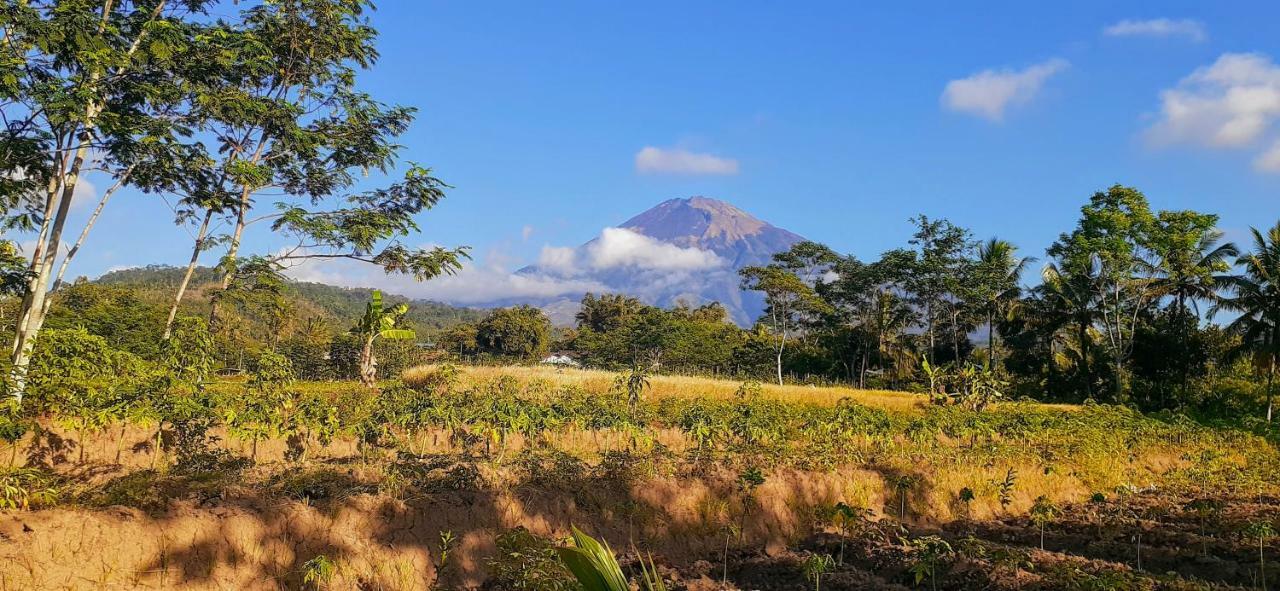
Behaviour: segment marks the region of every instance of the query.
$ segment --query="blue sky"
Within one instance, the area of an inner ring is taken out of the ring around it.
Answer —
[[[662,200],[700,194],[725,199],[769,222],[866,259],[905,242],[915,213],[948,218],[984,237],[998,234],[1035,256],[1071,225],[1089,193],[1117,182],[1140,187],[1157,208],[1192,208],[1218,213],[1230,238],[1242,240],[1249,225],[1271,225],[1280,215],[1280,151],[1267,155],[1280,137],[1280,4],[1257,2],[1065,3],[1009,2],[962,10],[951,3],[803,3],[426,2],[383,0],[371,21],[380,31],[381,62],[361,79],[368,91],[388,102],[418,106],[419,120],[404,138],[404,158],[428,165],[454,187],[444,203],[420,218],[424,232],[414,242],[473,246],[478,268],[492,275],[536,260],[544,246],[576,245]],[[185,262],[190,241],[156,198],[124,193],[111,206],[71,273],[94,276],[112,267]],[[454,298],[466,285],[417,287],[344,266],[310,270],[300,276],[352,283],[376,283],[420,295]],[[249,241],[250,250],[273,247],[261,229]]]

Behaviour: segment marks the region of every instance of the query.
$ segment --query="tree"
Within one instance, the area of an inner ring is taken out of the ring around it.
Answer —
[[[582,299],[580,310],[576,313],[575,318],[579,329],[589,329],[599,333],[603,333],[622,327],[631,316],[641,310],[645,306],[637,298],[619,294],[603,294],[598,297],[591,293],[586,293]]]
[[[364,315],[351,331],[363,340],[360,356],[360,382],[368,388],[376,388],[376,379],[377,361],[374,354],[374,344],[376,339],[412,339],[416,337],[414,331],[396,327],[397,322],[408,312],[408,305],[403,303],[384,309],[381,291],[374,290]]]
[[[1181,353],[1189,353],[1188,332],[1193,306],[1195,315],[1199,316],[1199,301],[1215,302],[1220,286],[1220,276],[1231,269],[1230,259],[1239,256],[1239,249],[1232,243],[1219,244],[1223,234],[1216,228],[1218,216],[1187,211],[1162,211],[1157,215],[1156,222],[1158,228],[1151,246],[1154,276],[1151,287],[1158,296],[1171,298],[1173,320]],[[1185,398],[1190,374],[1187,370],[1196,360],[1184,356],[1179,361],[1182,368],[1179,387]]]
[[[1264,233],[1255,228],[1251,229],[1253,241],[1253,251],[1242,254],[1236,262],[1242,269],[1242,273],[1221,279],[1229,295],[1220,299],[1211,311],[1211,315],[1224,310],[1240,314],[1228,324],[1227,329],[1239,335],[1242,343],[1234,354],[1250,354],[1254,368],[1265,377],[1266,406],[1265,415],[1269,423],[1273,417],[1273,390],[1280,353],[1280,262],[1280,221]]]
[[[529,360],[544,356],[549,349],[551,326],[549,320],[540,309],[526,305],[497,309],[492,312],[477,325],[476,340],[482,350],[497,355]]]
[[[999,371],[996,342],[996,318],[1004,314],[1018,299],[1021,293],[1020,278],[1026,266],[1034,259],[1016,256],[1016,247],[1011,243],[994,237],[978,246],[977,260],[974,271],[975,281],[971,291],[984,315],[988,330],[988,363],[993,371]]]
[[[356,88],[356,70],[370,68],[376,60],[376,33],[363,18],[370,5],[366,0],[287,0],[256,5],[245,10],[238,24],[220,26],[211,37],[221,44],[207,50],[217,58],[191,75],[198,108],[192,117],[218,141],[217,157],[200,183],[186,188],[179,217],[199,220],[186,277],[177,290],[170,312],[171,324],[201,252],[218,243],[228,244],[219,266],[221,291],[230,288],[244,263],[240,254],[245,230],[254,222],[271,222],[271,230],[296,241],[292,246],[258,258],[271,267],[292,265],[304,260],[348,259],[374,264],[389,273],[409,274],[421,281],[459,269],[467,249],[409,249],[397,240],[419,230],[413,216],[437,204],[446,186],[426,168],[411,163],[400,181],[384,188],[349,194],[350,189],[371,169],[387,172],[395,163],[399,147],[393,141],[407,130],[415,109],[381,104]],[[250,218],[258,194],[273,189],[287,196],[272,213]],[[228,236],[211,236],[210,221],[225,216],[233,228]],[[221,298],[215,297],[209,314],[215,327]]]
[[[773,347],[776,361],[776,377],[779,385],[783,384],[782,362],[789,332],[799,324],[806,315],[823,310],[827,307],[809,285],[796,275],[779,265],[745,267],[740,270],[743,289],[763,292],[767,307],[764,315],[769,321],[774,343]]]
[[[14,392],[19,401],[24,393],[32,351],[49,309],[48,298],[98,218],[94,212],[77,240],[57,265],[71,206],[83,177],[96,169],[115,180],[103,195],[97,213],[118,188],[138,173],[151,186],[165,186],[184,171],[179,165],[192,145],[182,115],[191,104],[177,72],[196,57],[191,51],[195,39],[208,29],[204,0],[87,3],[43,1],[9,3],[0,15],[3,38],[0,50],[0,110],[4,115],[5,130],[0,134],[0,151],[8,169],[0,197],[4,218],[2,227],[37,231],[27,268],[28,275],[11,353]]]
[[[1092,287],[1092,304],[1096,310],[1104,345],[1110,354],[1113,375],[1113,397],[1120,401],[1126,389],[1125,361],[1131,352],[1136,325],[1155,300],[1157,294],[1152,288],[1149,260],[1152,247],[1158,240],[1160,229],[1144,195],[1135,188],[1114,185],[1105,192],[1096,192],[1081,210],[1082,214],[1076,228],[1070,233],[1062,235],[1047,251],[1055,259],[1056,271],[1059,276],[1091,278],[1087,283]]]
[[[922,215],[910,220],[917,225],[917,230],[909,242],[919,250],[905,284],[922,315],[928,340],[927,358],[933,363],[937,346],[937,327],[944,322],[952,340],[954,361],[960,361],[960,337],[968,332],[960,325],[964,300],[962,290],[967,286],[973,265],[971,255],[974,245],[969,231],[954,225],[945,219],[935,220]]]

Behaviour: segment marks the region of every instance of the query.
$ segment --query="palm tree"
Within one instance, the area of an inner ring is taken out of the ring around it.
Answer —
[[[1092,397],[1093,379],[1089,356],[1093,327],[1098,313],[1095,297],[1100,279],[1097,265],[1091,265],[1082,273],[1065,273],[1057,263],[1049,262],[1042,271],[1042,284],[1038,289],[1042,297],[1056,313],[1051,326],[1057,328],[1074,325],[1079,352],[1079,366],[1085,388],[1086,397]]]
[[[409,311],[407,304],[402,303],[389,308],[384,308],[382,293],[374,289],[364,315],[351,332],[364,338],[359,360],[359,370],[361,383],[368,388],[376,388],[376,369],[377,363],[374,355],[373,346],[376,339],[412,339],[416,336],[413,330],[395,328],[396,323]]]
[[[998,371],[995,342],[995,319],[1008,311],[1010,306],[1017,302],[1021,294],[1020,278],[1027,265],[1035,259],[1031,257],[1017,257],[1016,247],[1010,242],[993,237],[978,246],[978,268],[983,286],[981,304],[986,316],[988,328],[988,362],[993,371]]]
[[[889,289],[878,289],[873,296],[870,320],[869,324],[876,336],[878,354],[882,371],[887,360],[892,363],[895,382],[913,369],[915,354],[903,337],[907,330],[916,324],[919,319],[917,312],[909,303]]]
[[[1264,233],[1252,227],[1253,250],[1240,256],[1236,262],[1243,268],[1240,274],[1224,278],[1223,283],[1230,295],[1220,299],[1211,312],[1215,314],[1220,310],[1235,312],[1240,315],[1226,327],[1240,336],[1242,343],[1238,352],[1251,354],[1256,370],[1266,375],[1266,418],[1269,423],[1273,415],[1273,387],[1280,350],[1280,289],[1280,221]]]
[[[1213,302],[1217,300],[1224,278],[1220,275],[1230,270],[1232,258],[1238,257],[1239,249],[1232,243],[1219,244],[1223,233],[1212,226],[1217,217],[1191,212],[1171,212],[1160,214],[1167,238],[1156,250],[1156,261],[1151,265],[1152,277],[1150,286],[1158,297],[1171,297],[1173,313],[1183,356],[1188,355],[1186,348],[1187,332],[1184,327],[1193,307],[1197,317],[1200,313],[1199,301]],[[1187,388],[1189,360],[1184,358],[1181,364],[1181,389],[1184,396]]]

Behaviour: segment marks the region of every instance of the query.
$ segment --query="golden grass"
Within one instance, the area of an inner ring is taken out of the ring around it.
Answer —
[[[822,387],[814,386],[763,384],[763,395],[770,399],[833,406],[842,398],[850,398],[861,404],[896,411],[909,411],[921,409],[928,402],[919,394],[881,390],[863,390],[844,387]],[[590,392],[604,392],[611,388],[618,374],[608,371],[537,366],[462,366],[458,368],[464,383],[474,383],[494,380],[502,376],[512,376],[524,384],[534,381],[544,381],[559,385],[574,385]],[[661,398],[671,397],[724,399],[733,398],[742,382],[705,377],[654,375],[649,378],[651,387],[645,392],[646,397]],[[435,371],[437,366],[425,365],[407,369],[403,375],[407,379]]]

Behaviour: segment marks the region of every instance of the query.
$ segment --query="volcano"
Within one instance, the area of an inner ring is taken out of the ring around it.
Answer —
[[[666,200],[613,228],[606,228],[600,236],[576,248],[550,249],[544,252],[538,264],[520,269],[519,274],[589,281],[602,287],[599,291],[631,295],[651,304],[668,307],[681,302],[694,306],[716,301],[723,305],[734,322],[744,326],[754,322],[764,307],[761,295],[741,290],[738,270],[747,266],[767,264],[774,255],[805,239],[799,235],[761,220],[727,202],[702,196]],[[574,294],[578,298],[564,297],[538,303],[557,324],[571,324],[576,302],[582,294]]]

